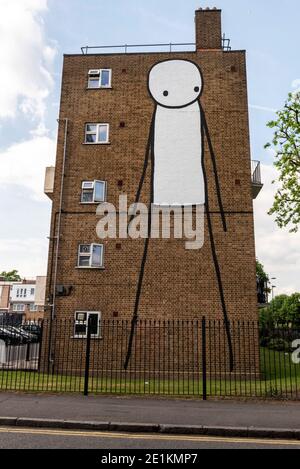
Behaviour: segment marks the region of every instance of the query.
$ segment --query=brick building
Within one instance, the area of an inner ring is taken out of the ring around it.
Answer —
[[[37,276],[34,280],[6,281],[0,277],[0,319],[5,322],[6,320],[13,321],[17,323],[24,321],[41,321],[44,317],[45,300],[46,280],[46,276]]]
[[[9,299],[9,314],[14,315],[19,317],[19,321],[32,321],[36,322],[41,321],[44,317],[45,298],[46,276],[38,276],[33,280],[23,280],[20,282],[13,282],[10,288]]]
[[[226,48],[221,30],[221,10],[198,9],[196,13],[196,50],[183,52],[144,52],[108,53],[102,50],[64,56],[56,165],[47,169],[45,192],[53,201],[47,284],[48,317],[73,320],[74,328],[69,340],[74,342],[87,329],[80,323],[87,320],[88,313],[97,314],[99,320],[132,319],[145,240],[127,239],[98,239],[96,232],[97,221],[96,209],[100,202],[106,201],[118,207],[120,194],[127,194],[129,205],[134,203],[141,176],[154,107],[147,85],[149,72],[155,64],[168,60],[182,60],[192,62],[200,68],[203,79],[203,90],[200,100],[206,119],[216,159],[221,194],[227,225],[227,233],[223,229],[213,164],[206,138],[204,145],[210,216],[229,320],[256,320],[258,315],[256,286],[253,201],[261,188],[258,164],[252,167],[250,151],[245,51]],[[139,317],[143,319],[198,319],[205,315],[210,319],[223,319],[219,290],[206,220],[205,227],[204,246],[199,250],[186,250],[183,239],[150,239],[139,304]],[[151,187],[150,171],[148,167],[139,201],[148,204]]]

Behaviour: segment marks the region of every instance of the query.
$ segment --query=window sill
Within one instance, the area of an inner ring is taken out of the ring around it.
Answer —
[[[105,267],[104,266],[98,267],[92,267],[90,266],[86,267],[80,266],[76,266],[76,269],[83,270],[105,270]]]
[[[87,337],[85,336],[72,336],[69,338],[76,340],[87,340]],[[95,337],[91,336],[91,340],[103,340],[103,337],[99,336],[100,337]]]
[[[97,205],[106,203],[106,201],[97,201],[93,202],[80,202],[80,205]]]
[[[109,145],[111,144],[110,140],[109,142],[83,142],[83,145],[88,145],[86,146],[93,145]]]
[[[102,86],[95,88],[91,88],[87,87],[86,90],[88,91],[92,91],[107,90],[111,90],[114,88],[111,86]]]

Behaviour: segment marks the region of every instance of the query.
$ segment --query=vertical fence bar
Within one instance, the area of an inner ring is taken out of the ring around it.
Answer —
[[[85,368],[84,385],[84,396],[88,396],[89,376],[90,358],[91,338],[91,317],[90,315],[88,319],[87,332],[86,352]]]
[[[207,370],[206,349],[206,319],[204,316],[202,319],[202,376],[203,396],[203,400],[207,401]]]

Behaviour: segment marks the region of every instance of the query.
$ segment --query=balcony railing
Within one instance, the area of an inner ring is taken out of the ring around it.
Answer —
[[[254,159],[251,163],[252,184],[253,199],[257,199],[256,198],[260,192],[263,186],[261,175],[261,165],[260,161],[256,161]]]
[[[261,177],[261,165],[260,161],[258,161],[252,160],[251,165],[252,178],[252,182],[255,184],[262,184]]]

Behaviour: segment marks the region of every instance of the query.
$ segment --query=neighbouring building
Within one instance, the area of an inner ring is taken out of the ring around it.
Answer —
[[[0,314],[1,316],[6,315],[9,311],[10,292],[12,285],[17,282],[14,282],[7,281],[5,280],[0,278]]]
[[[10,285],[8,314],[17,315],[23,321],[41,321],[44,317],[45,294],[46,280],[46,276],[39,276],[34,280],[24,280],[21,282],[14,282]]]
[[[193,71],[200,67],[203,83],[203,91],[199,100],[205,113],[210,140],[205,138],[204,148],[210,217],[229,321],[257,320],[258,314],[255,261],[253,202],[262,187],[259,162],[252,162],[250,152],[246,65],[245,50],[231,50],[221,31],[221,11],[216,9],[200,9],[196,11],[196,43],[192,51],[178,51],[175,45],[170,52],[139,52],[127,46],[124,52],[104,49],[83,49],[83,54],[64,55],[56,164],[55,168],[47,168],[45,192],[52,200],[51,229],[46,294],[47,302],[47,317],[71,321],[73,326],[67,333],[74,350],[85,335],[87,320],[90,315],[99,320],[132,319],[144,248],[144,240],[122,239],[99,239],[96,234],[97,217],[96,206],[107,201],[118,208],[119,195],[128,195],[128,205],[134,203],[143,171],[149,132],[155,105],[148,89],[148,76],[154,66],[166,61],[176,60],[190,64]],[[211,247],[209,225],[205,222],[204,246],[198,250],[185,250],[183,239],[150,239],[139,304],[139,317],[143,319],[165,320],[182,319],[197,320],[204,315],[209,319],[223,320],[220,292]],[[151,174],[148,166],[139,200],[148,205],[151,191]],[[63,360],[59,347],[59,335],[56,330],[57,340],[51,351],[51,361]],[[184,89],[184,81],[177,83],[176,73],[169,76],[170,86]],[[258,365],[258,351],[253,349],[253,357],[245,357],[238,360],[252,360],[255,369]],[[167,81],[158,100],[169,99]],[[106,339],[95,325],[93,332],[93,338]],[[196,83],[192,90],[197,98],[200,92],[200,83]],[[215,156],[218,176],[211,155],[212,147]],[[220,205],[217,183],[220,187],[223,209]],[[226,217],[227,233],[222,224],[222,215]],[[178,191],[183,186],[178,174]]]

